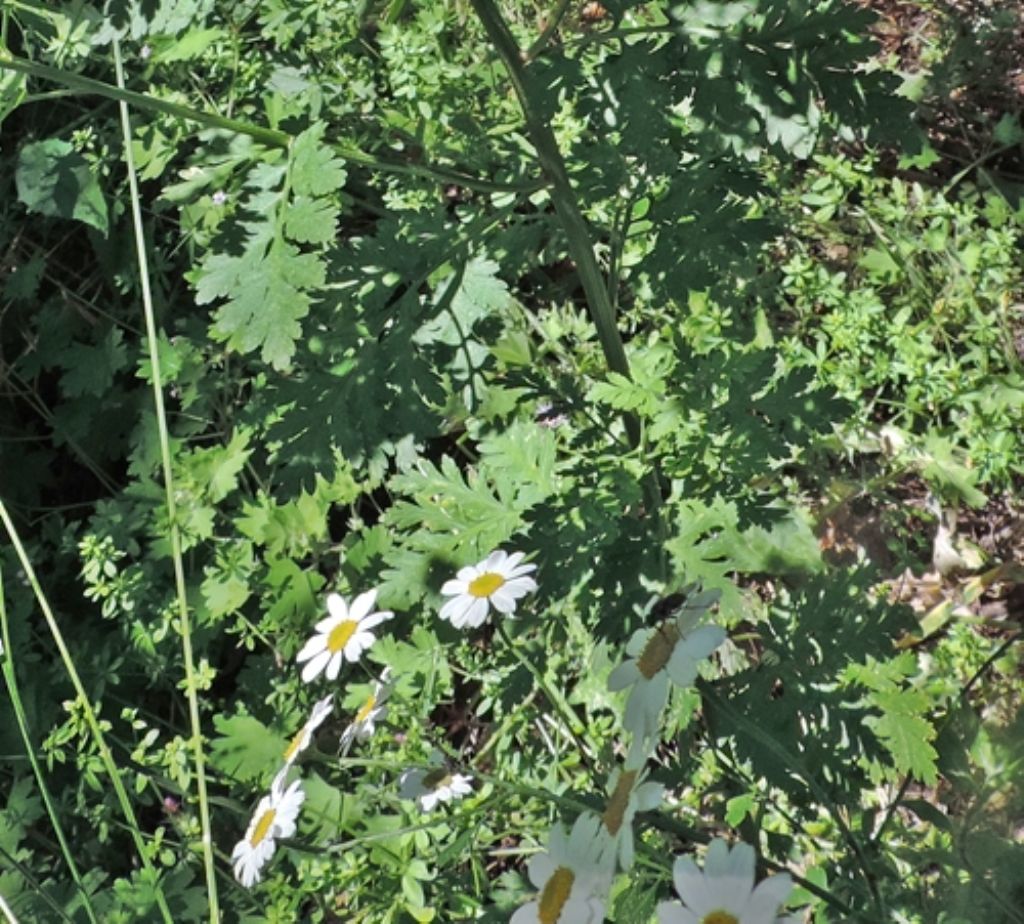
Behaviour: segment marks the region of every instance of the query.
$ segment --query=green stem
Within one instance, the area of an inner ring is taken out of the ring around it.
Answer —
[[[195,765],[210,922],[216,924],[220,921],[209,807],[206,786],[205,763],[198,700],[198,686],[195,673],[180,531],[177,520],[169,437],[162,391],[162,378],[154,313],[137,180],[131,143],[132,133],[127,103],[123,100],[119,102],[131,203],[131,212],[140,279],[153,392],[158,428],[178,608],[179,628],[185,672],[185,683],[191,731],[191,743]],[[113,49],[118,88],[123,90],[124,78],[119,41],[114,38]]]
[[[531,44],[524,56],[524,62],[529,63],[542,53],[558,29],[573,0],[558,0],[556,7],[549,16],[547,22],[538,38]]]
[[[144,111],[158,112],[185,120],[247,136],[271,147],[288,148],[294,138],[288,133],[164,100],[77,74],[14,56],[0,56],[0,68],[6,69],[64,85],[73,89],[135,106]],[[534,184],[511,184],[484,180],[442,167],[386,161],[351,145],[336,142],[330,145],[345,161],[386,173],[421,177],[443,184],[453,184],[483,192],[515,192],[530,191],[539,187]]]
[[[528,670],[549,701],[561,715],[573,737],[577,739],[577,744],[584,755],[587,751],[581,738],[585,733],[585,728],[565,697],[549,683],[543,672],[539,669],[521,652],[508,634],[503,624],[499,621],[496,626],[497,632],[516,660]]]
[[[72,877],[81,896],[87,917],[94,924],[98,923],[89,895],[82,880],[47,785],[32,742],[14,667],[14,650],[9,631],[2,575],[0,571],[0,639],[2,643],[0,658],[4,661],[2,668],[12,709],[15,715],[21,737],[49,818]]]
[[[615,312],[596,257],[588,226],[576,200],[561,153],[549,122],[531,95],[522,53],[496,6],[492,0],[470,0],[506,68],[523,112],[528,134],[537,152],[556,214],[568,239],[569,250],[579,273],[591,317],[596,327],[608,368],[628,378],[632,377],[622,338],[616,324]],[[635,416],[627,414],[624,420],[631,444],[635,447],[640,444],[640,426]]]
[[[156,900],[165,924],[174,924],[159,881],[159,874],[150,861],[137,819],[112,754],[68,648],[14,524],[2,499],[0,499],[0,517],[39,605],[74,689],[79,704],[106,770],[127,823],[142,866],[153,878]]]

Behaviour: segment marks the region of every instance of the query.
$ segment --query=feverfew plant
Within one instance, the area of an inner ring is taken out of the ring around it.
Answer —
[[[0,105],[9,191],[0,220],[0,525],[0,819],[2,912],[19,921],[288,921],[776,924],[781,919],[930,922],[945,916],[1011,922],[1022,890],[1015,735],[1021,652],[1008,603],[1020,578],[1009,496],[1019,446],[1020,210],[998,171],[1022,140],[1012,112],[954,121],[994,132],[959,164],[929,170],[927,146],[909,152],[919,184],[877,169],[872,146],[923,143],[903,79],[881,67],[869,9],[843,0],[553,5],[542,19],[512,4],[207,2],[4,5]],[[933,525],[920,515],[920,478],[977,539],[982,508],[998,521],[985,535],[990,564],[970,577],[927,578]]]

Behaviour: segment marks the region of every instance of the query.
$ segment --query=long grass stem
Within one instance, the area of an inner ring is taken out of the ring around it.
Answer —
[[[88,891],[83,882],[44,776],[43,772],[35,753],[35,747],[32,741],[14,666],[15,651],[9,631],[2,573],[0,570],[0,639],[2,643],[2,670],[10,702],[25,749],[26,754],[32,768],[43,802],[69,871],[80,894],[86,915],[93,924],[99,924]]]
[[[127,823],[142,866],[153,878],[156,902],[163,920],[167,924],[174,924],[167,902],[159,883],[157,870],[153,867],[131,802],[96,714],[48,601],[43,591],[16,527],[2,499],[0,499],[0,518],[7,532],[23,570],[36,598],[75,692],[78,703],[100,755],[101,760],[108,775]]]
[[[177,520],[169,435],[163,397],[158,345],[138,185],[131,144],[132,134],[127,102],[120,99],[119,103],[131,203],[131,211],[146,327],[146,337],[151,369],[151,379],[159,437],[178,610],[179,631],[185,672],[185,685],[191,731],[191,744],[195,768],[210,922],[216,924],[220,921],[210,815],[206,784],[205,763],[198,699],[198,684],[195,672],[180,531]],[[115,37],[113,44],[117,83],[121,89],[124,85],[124,75],[119,42]]]

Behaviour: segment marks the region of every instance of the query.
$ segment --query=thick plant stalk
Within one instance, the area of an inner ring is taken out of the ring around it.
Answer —
[[[470,0],[508,72],[523,112],[528,134],[537,152],[557,216],[568,238],[569,250],[578,270],[592,320],[596,327],[608,368],[631,379],[629,363],[615,317],[615,311],[594,252],[589,229],[577,202],[554,133],[530,93],[521,50],[492,0]],[[635,448],[640,442],[640,425],[633,415],[626,414],[624,418],[630,442]]]
[[[183,105],[77,74],[4,53],[0,49],[0,68],[59,84],[72,90],[132,105],[143,111],[158,112],[205,126],[217,128],[247,136],[268,147],[287,148],[294,139],[288,133]],[[438,183],[455,184],[483,192],[521,192],[535,189],[532,184],[503,183],[480,179],[439,165],[415,164],[381,159],[348,143],[334,142],[330,146],[345,160],[380,172],[421,177]]]
[[[123,140],[131,200],[131,211],[140,278],[153,392],[158,428],[178,609],[179,630],[185,673],[185,684],[188,706],[202,836],[202,849],[211,924],[216,924],[220,921],[209,804],[206,786],[205,762],[191,634],[180,533],[177,521],[168,429],[162,391],[162,382],[158,345],[138,187],[131,144],[131,125],[126,101],[119,102],[123,134]],[[118,86],[123,88],[124,80],[119,41],[115,38],[113,46]]]

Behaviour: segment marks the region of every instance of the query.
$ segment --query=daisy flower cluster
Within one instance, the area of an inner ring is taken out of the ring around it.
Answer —
[[[333,712],[334,694],[330,693],[315,703],[308,718],[287,746],[282,756],[282,764],[274,778],[269,794],[260,799],[245,835],[233,848],[232,857],[235,877],[243,886],[250,887],[260,880],[262,870],[275,851],[277,840],[294,835],[299,812],[305,797],[300,778],[286,785],[287,776],[301,754],[311,745],[315,733]],[[328,617],[315,624],[315,633],[298,653],[296,661],[305,664],[301,675],[304,682],[311,683],[322,673],[333,682],[338,676],[343,663],[356,663],[375,640],[372,630],[393,616],[390,611],[375,611],[377,590],[372,590],[356,597],[350,606],[340,595],[333,593],[327,597]],[[386,715],[385,703],[389,690],[386,670],[365,704],[342,734],[341,745],[346,752],[354,740],[363,740],[371,734],[375,723]]]
[[[263,869],[275,852],[277,840],[294,835],[298,815],[305,797],[300,778],[286,785],[287,776],[301,754],[310,746],[316,732],[334,710],[333,692],[315,703],[309,716],[283,752],[282,763],[268,793],[259,801],[244,837],[234,847],[232,855],[235,876],[243,886],[250,887],[259,881]],[[310,684],[323,674],[329,682],[337,680],[345,663],[356,664],[376,640],[375,630],[395,615],[390,610],[376,610],[377,589],[358,594],[350,604],[340,595],[332,592],[326,599],[328,616],[315,624],[314,633],[296,655],[303,683]],[[475,628],[487,621],[491,608],[508,617],[514,613],[517,601],[538,587],[530,575],[537,566],[523,563],[524,553],[507,554],[499,549],[475,566],[464,567],[442,587],[442,594],[448,598],[439,615],[457,628]],[[399,796],[415,802],[424,813],[471,793],[471,776],[451,771],[436,752],[427,768],[413,768],[400,775]],[[367,740],[387,715],[391,687],[390,668],[386,668],[339,738],[339,751],[346,756],[355,743]]]
[[[547,852],[534,856],[527,865],[528,879],[538,891],[536,899],[520,907],[511,918],[511,924],[600,924],[604,919],[606,897],[616,870],[628,871],[634,863],[635,845],[632,825],[637,812],[655,810],[663,800],[663,786],[647,780],[646,761],[659,740],[659,728],[671,686],[692,687],[702,664],[727,638],[725,630],[706,621],[706,615],[718,599],[718,593],[692,590],[673,614],[656,625],[637,632],[626,647],[627,659],[612,671],[607,685],[612,692],[629,690],[623,723],[633,739],[624,764],[610,777],[604,811],[579,814],[568,837],[559,826],[551,832]],[[752,846],[740,843],[731,848],[725,840],[715,839],[707,849],[703,871],[687,856],[675,860],[674,881],[680,902],[663,901],[657,908],[658,924],[796,924],[777,915],[793,888],[787,875],[772,876],[755,886],[755,855]]]

